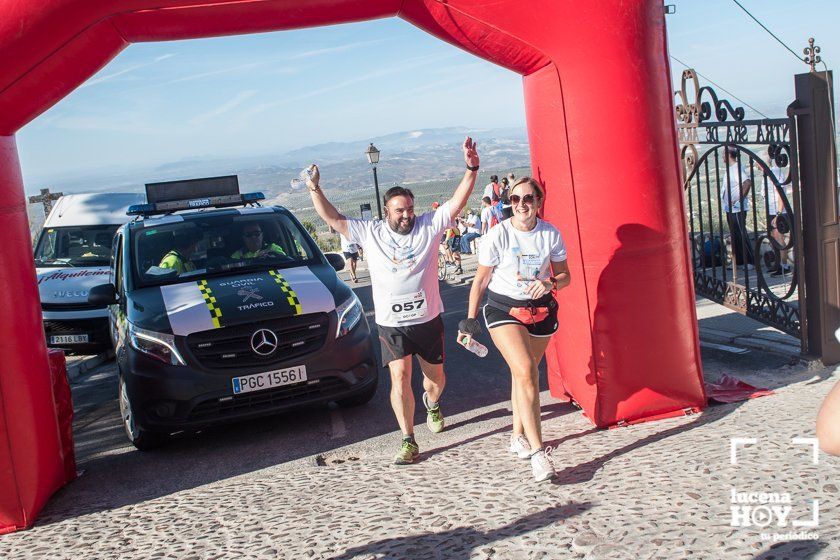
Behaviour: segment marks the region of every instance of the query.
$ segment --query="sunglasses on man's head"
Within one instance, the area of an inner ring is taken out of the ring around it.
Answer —
[[[243,236],[248,238],[253,237],[258,237],[262,235],[262,231],[256,230],[258,231],[243,232]]]
[[[524,204],[532,205],[535,201],[535,196],[532,194],[528,194],[523,196],[515,195],[516,194],[508,196],[510,201],[513,205],[519,205],[520,201]]]

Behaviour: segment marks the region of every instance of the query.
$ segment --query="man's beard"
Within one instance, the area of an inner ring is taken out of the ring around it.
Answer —
[[[405,219],[394,219],[388,218],[388,223],[392,230],[401,235],[406,235],[410,233],[414,227],[416,216],[412,216],[411,218]]]

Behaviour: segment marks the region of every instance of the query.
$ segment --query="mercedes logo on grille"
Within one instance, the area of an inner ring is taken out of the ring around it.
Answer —
[[[266,329],[259,329],[253,333],[250,341],[253,351],[258,354],[264,356],[270,355],[277,349],[278,343],[277,335],[273,331]]]

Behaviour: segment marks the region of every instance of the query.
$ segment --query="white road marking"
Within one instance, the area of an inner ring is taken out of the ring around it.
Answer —
[[[330,409],[331,431],[331,439],[339,439],[344,437],[348,434],[341,410],[338,406],[331,406]]]

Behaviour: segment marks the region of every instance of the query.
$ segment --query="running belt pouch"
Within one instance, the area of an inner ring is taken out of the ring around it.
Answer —
[[[548,317],[549,311],[549,307],[511,307],[509,313],[513,317],[523,323],[534,324],[538,323],[544,320]]]

